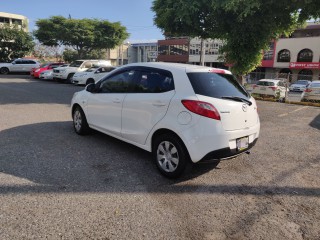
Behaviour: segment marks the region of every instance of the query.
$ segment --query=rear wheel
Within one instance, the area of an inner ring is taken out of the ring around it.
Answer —
[[[187,150],[183,143],[179,138],[172,134],[164,134],[157,137],[156,138],[153,144],[153,156],[157,167],[161,173],[165,176],[169,178],[176,178],[180,176],[184,171],[186,167],[190,160]]]
[[[94,83],[95,83],[94,79],[91,78],[86,81],[86,85],[88,85]]]
[[[1,74],[8,74],[9,73],[9,69],[5,67],[4,67],[0,69]]]
[[[78,106],[74,109],[73,114],[73,124],[75,132],[80,135],[84,135],[88,133],[90,130],[90,129],[87,122],[85,115],[81,107]]]

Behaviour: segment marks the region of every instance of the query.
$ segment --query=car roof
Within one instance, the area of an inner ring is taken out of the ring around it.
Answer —
[[[263,82],[261,81],[268,82],[278,82],[283,80],[275,79],[261,79],[259,81]]]
[[[204,66],[195,65],[179,63],[158,62],[157,62],[146,62],[142,63],[134,63],[125,65],[124,67],[134,66],[149,67],[160,68],[168,70],[174,70],[172,69],[181,70],[187,72],[212,72],[216,73],[233,74],[229,71],[224,69],[208,67]]]

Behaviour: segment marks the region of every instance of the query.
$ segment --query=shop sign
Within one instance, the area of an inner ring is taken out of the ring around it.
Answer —
[[[320,62],[290,62],[290,64],[289,68],[294,69],[320,69]]]
[[[149,51],[148,54],[148,58],[157,58],[157,54],[158,56],[157,51]]]

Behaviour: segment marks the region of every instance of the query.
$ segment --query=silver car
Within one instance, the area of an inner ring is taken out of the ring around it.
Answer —
[[[302,94],[301,99],[301,101],[320,101],[320,81],[313,81],[308,85]]]
[[[289,90],[289,91],[293,91],[302,92],[305,90],[307,85],[311,83],[311,81],[305,80],[298,80],[298,81],[290,85]]]
[[[0,64],[0,73],[3,74],[7,74],[11,72],[24,72],[28,73],[33,69],[31,68],[36,68],[40,67],[40,63],[34,60],[28,59],[17,59],[10,63],[4,63]]]

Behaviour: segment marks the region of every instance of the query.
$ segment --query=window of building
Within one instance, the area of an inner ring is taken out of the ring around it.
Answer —
[[[169,55],[169,46],[165,45],[160,45],[159,48],[159,53],[157,54],[162,55]]]
[[[0,23],[8,23],[9,25],[10,21],[9,18],[1,17],[0,18]]]
[[[290,62],[291,57],[290,56],[290,51],[286,49],[282,49],[284,50],[279,51],[277,58],[277,61],[280,62]]]
[[[312,62],[313,58],[313,52],[309,49],[304,49],[300,51],[298,55],[297,62]]]
[[[22,25],[22,20],[20,19],[12,19],[12,24],[16,24],[20,26]]]
[[[307,69],[305,69],[301,70],[298,74],[298,80],[312,80],[313,72],[311,70]]]

